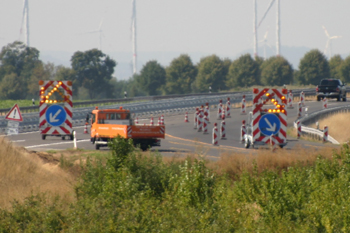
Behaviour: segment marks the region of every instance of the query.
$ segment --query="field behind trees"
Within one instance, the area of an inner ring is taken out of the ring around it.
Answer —
[[[348,143],[338,147],[333,146],[301,148],[290,150],[279,149],[274,152],[266,149],[260,149],[254,154],[226,154],[216,161],[208,160],[201,154],[163,158],[160,154],[135,150],[131,142],[118,138],[110,145],[110,150],[104,153],[92,151],[75,150],[39,152],[31,152],[21,148],[16,148],[2,137],[0,151],[0,232],[12,232],[23,231],[32,232],[63,231],[86,232],[154,231],[165,232],[175,231],[188,232],[226,232],[233,231],[256,232],[348,232],[350,227],[349,183],[350,177],[350,148]],[[334,122],[348,117],[339,116]],[[343,126],[343,131],[350,131]],[[332,137],[340,137],[334,133]]]

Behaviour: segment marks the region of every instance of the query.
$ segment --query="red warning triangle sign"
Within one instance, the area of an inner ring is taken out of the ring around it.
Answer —
[[[17,104],[15,104],[7,114],[5,118],[7,120],[19,121],[22,122],[23,120],[20,110]]]

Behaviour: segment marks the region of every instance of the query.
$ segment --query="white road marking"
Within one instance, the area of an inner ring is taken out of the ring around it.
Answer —
[[[54,143],[44,144],[29,146],[25,147],[26,149],[31,148],[42,147],[56,145],[69,144],[73,144],[73,141],[68,141],[70,142],[66,142]],[[78,142],[76,143],[81,142],[87,142],[91,140],[89,139],[85,139],[83,140],[76,141]]]
[[[10,141],[13,142],[24,142],[26,140],[13,140],[15,141]]]

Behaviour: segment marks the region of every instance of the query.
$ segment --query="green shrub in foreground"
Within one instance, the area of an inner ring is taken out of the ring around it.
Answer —
[[[314,166],[304,167],[296,165],[279,174],[275,171],[267,171],[263,173],[243,174],[235,183],[224,176],[218,176],[206,167],[204,161],[188,159],[184,162],[167,164],[163,163],[159,154],[155,153],[145,157],[130,147],[131,141],[116,139],[111,148],[113,157],[105,164],[98,160],[88,160],[80,183],[76,186],[77,201],[63,211],[59,200],[46,204],[40,195],[31,197],[23,204],[14,203],[12,211],[0,210],[0,232],[26,231],[31,232],[121,232],[125,231],[142,232],[258,232],[349,232],[350,216],[349,186],[350,182],[350,150],[348,145],[344,145],[340,154],[334,153],[332,161],[319,157]]]

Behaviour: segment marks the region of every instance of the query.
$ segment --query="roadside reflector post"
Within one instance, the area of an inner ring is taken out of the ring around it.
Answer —
[[[302,104],[300,101],[298,104],[298,113],[297,117],[300,118],[302,117]]]
[[[74,149],[77,149],[77,142],[76,137],[76,133],[77,132],[73,131],[73,139]]]
[[[323,137],[323,143],[326,143],[328,140],[328,126],[324,126]]]
[[[316,125],[316,127],[319,131],[319,122],[317,120]]]

